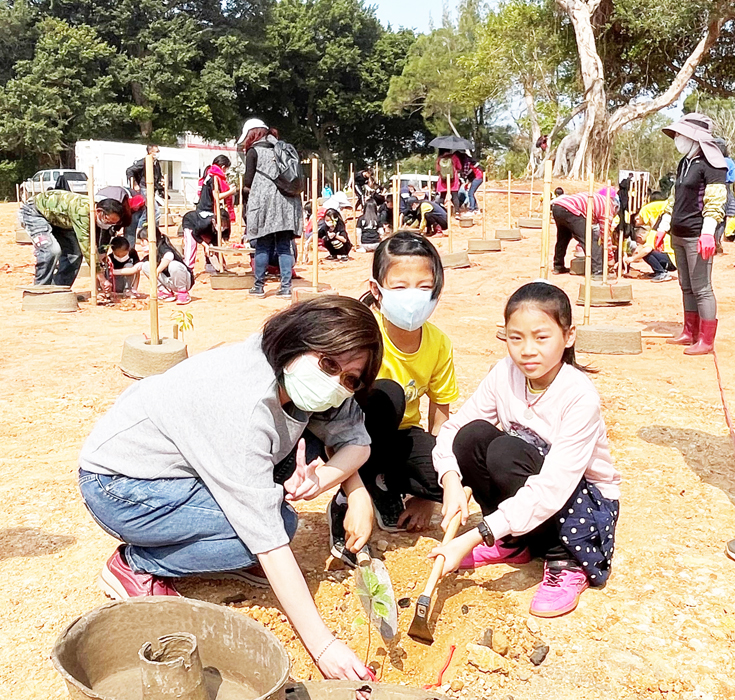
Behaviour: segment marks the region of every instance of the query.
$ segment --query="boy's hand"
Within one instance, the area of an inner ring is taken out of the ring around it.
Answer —
[[[461,524],[465,525],[469,515],[467,496],[463,487],[458,473],[453,471],[447,471],[442,479],[443,497],[442,513],[443,517],[441,524],[442,530],[446,531],[450,521],[457,512],[461,512]]]
[[[348,497],[348,506],[344,522],[346,538],[346,547],[355,554],[363,548],[368,541],[372,532],[374,515],[372,500],[365,488],[354,490]]]

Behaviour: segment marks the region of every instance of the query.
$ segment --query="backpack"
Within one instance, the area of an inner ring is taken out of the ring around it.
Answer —
[[[304,180],[300,157],[294,146],[284,141],[279,140],[274,144],[257,144],[273,148],[278,174],[277,178],[272,178],[258,168],[259,173],[273,182],[281,193],[287,197],[298,197],[300,193],[304,191]]]

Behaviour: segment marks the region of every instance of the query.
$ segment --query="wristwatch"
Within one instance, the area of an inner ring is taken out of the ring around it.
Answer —
[[[478,530],[484,541],[487,546],[491,547],[495,544],[495,539],[490,529],[485,521],[481,520],[477,527]]]

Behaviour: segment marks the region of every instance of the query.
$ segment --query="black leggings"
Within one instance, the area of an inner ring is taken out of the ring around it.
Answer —
[[[486,421],[476,419],[460,429],[454,439],[453,450],[465,484],[472,488],[474,500],[480,505],[484,517],[496,511],[500,503],[515,495],[529,477],[540,472],[544,459],[537,449],[520,438],[505,433]],[[550,561],[574,559],[561,541],[557,517],[552,517],[531,532],[517,539],[519,543],[527,545],[534,556],[540,556]]]
[[[393,380],[379,379],[367,395],[358,397],[358,401],[365,414],[365,426],[372,440],[370,457],[359,471],[360,476],[369,492],[375,489],[376,477],[382,473],[389,492],[402,495],[408,494],[436,502],[442,502],[443,493],[432,460],[432,451],[435,445],[435,437],[420,427],[398,429],[404,415],[406,403],[404,389]]]

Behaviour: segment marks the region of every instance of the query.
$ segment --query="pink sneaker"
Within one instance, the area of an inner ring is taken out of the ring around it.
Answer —
[[[514,547],[505,545],[502,540],[497,542],[491,547],[483,543],[479,544],[461,560],[459,570],[475,569],[486,565],[503,563],[510,564],[523,564],[527,563],[532,559],[528,548],[524,547]]]
[[[190,303],[191,299],[190,295],[188,291],[182,291],[176,293],[176,301],[177,305],[185,305]]]
[[[570,560],[545,562],[543,579],[534,596],[530,606],[530,614],[539,617],[556,617],[572,611],[577,607],[581,594],[589,585],[587,576],[575,561]]]
[[[158,300],[164,302],[170,302],[175,301],[176,297],[173,293],[166,289],[162,289],[158,291]]]
[[[180,595],[167,579],[162,578],[148,574],[140,574],[133,571],[122,556],[122,551],[125,545],[120,545],[104,566],[98,578],[98,582],[104,593],[115,600],[125,600],[129,598],[136,597],[159,595],[180,597]]]

